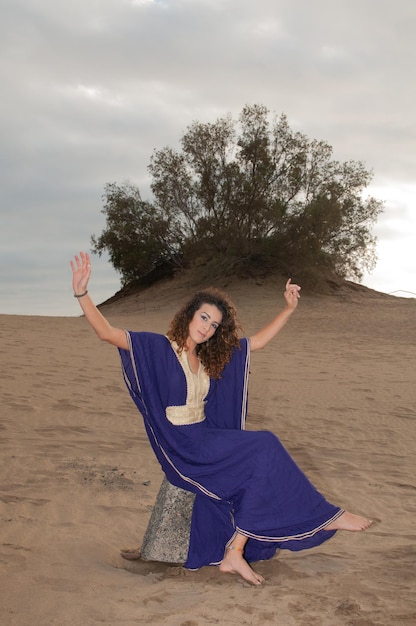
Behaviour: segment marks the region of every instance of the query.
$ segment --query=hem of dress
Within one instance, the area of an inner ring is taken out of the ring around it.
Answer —
[[[195,567],[191,568],[192,567],[186,567],[184,564],[184,568],[189,571],[194,572],[198,571],[204,567],[205,567],[205,565],[199,567]],[[209,562],[207,566],[218,566],[222,563],[223,559],[222,560],[215,562]]]
[[[214,562],[210,562],[208,566],[218,566],[224,561],[226,550],[233,541],[238,533],[239,533],[249,538],[255,539],[259,541],[275,543],[293,541],[301,541],[311,537],[325,529],[326,526],[340,517],[345,511],[342,507],[336,514],[319,526],[306,533],[299,534],[282,537],[272,537],[256,535],[256,534],[245,531],[237,526],[235,531],[226,544],[223,557],[220,561]],[[203,566],[194,568],[183,566],[190,571],[198,571]],[[327,532],[333,532],[332,530]]]
[[[341,509],[329,519],[317,527],[308,532],[278,537],[259,535],[244,530],[237,526],[236,531],[245,536],[245,537],[255,539],[259,541],[270,542],[276,542],[301,541],[313,536],[322,530],[328,525],[340,517],[346,510]],[[228,545],[235,538],[235,533],[227,544]]]

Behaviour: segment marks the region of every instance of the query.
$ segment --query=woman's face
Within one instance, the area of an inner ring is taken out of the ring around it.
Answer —
[[[200,344],[205,342],[214,335],[222,320],[222,313],[215,305],[204,303],[195,313],[189,325],[189,332],[188,330],[189,338],[196,344]]]

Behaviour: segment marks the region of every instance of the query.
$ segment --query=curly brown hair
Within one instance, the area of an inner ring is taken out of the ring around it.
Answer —
[[[238,321],[235,307],[227,295],[219,289],[213,287],[196,292],[193,296],[175,315],[166,334],[171,341],[176,341],[180,352],[186,348],[186,341],[189,335],[189,325],[196,311],[200,309],[203,304],[215,305],[222,313],[222,320],[214,335],[207,341],[196,346],[196,352],[209,377],[219,379],[224,368],[230,360],[234,347],[240,347],[238,333],[241,328]]]

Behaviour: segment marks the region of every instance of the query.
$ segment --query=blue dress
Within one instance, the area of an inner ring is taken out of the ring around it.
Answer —
[[[342,514],[343,510],[327,502],[306,477],[273,433],[266,431],[245,431],[250,356],[249,341],[243,338],[219,380],[209,380],[203,404],[193,397],[189,377],[183,359],[179,357],[174,347],[166,336],[145,332],[128,332],[129,350],[120,350],[124,379],[132,398],[143,417],[149,440],[169,482],[196,494],[191,524],[189,552],[185,567],[192,569],[221,563],[225,549],[237,531],[248,537],[244,556],[249,562],[272,558],[278,548],[301,550],[316,546],[333,536],[335,532],[322,529]],[[183,410],[191,405],[191,419],[188,412]]]

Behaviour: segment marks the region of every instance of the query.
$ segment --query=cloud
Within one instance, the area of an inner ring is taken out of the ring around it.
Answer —
[[[348,3],[301,0],[185,0],[159,1],[119,0],[83,1],[15,0],[2,11],[0,70],[2,85],[2,148],[0,156],[1,194],[0,262],[3,268],[0,283],[2,310],[10,312],[22,310],[22,292],[46,290],[45,281],[62,291],[62,303],[67,297],[61,282],[67,279],[67,255],[89,245],[90,236],[103,230],[102,195],[106,182],[133,180],[147,196],[149,185],[147,167],[153,150],[168,145],[175,147],[187,126],[195,120],[206,122],[230,112],[236,117],[245,104],[261,103],[277,114],[287,113],[290,125],[312,138],[329,141],[338,160],[361,160],[374,171],[373,195],[386,199],[385,212],[376,226],[382,255],[386,254],[383,242],[399,242],[414,230],[414,151],[416,119],[413,94],[415,4],[403,2],[352,0]],[[113,290],[119,279],[111,267],[107,267],[108,283],[105,279],[105,263],[101,258],[102,284]],[[55,297],[43,297],[42,313],[56,313]],[[10,295],[12,284],[22,287]]]

